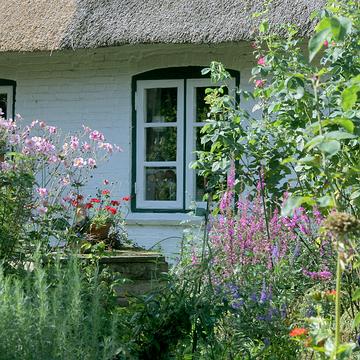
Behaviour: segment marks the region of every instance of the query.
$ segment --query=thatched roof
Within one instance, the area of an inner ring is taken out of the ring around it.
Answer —
[[[91,48],[142,43],[216,43],[248,40],[253,37],[259,20],[252,17],[253,13],[262,10],[264,0],[0,0],[0,51],[20,51],[53,50],[69,48]],[[313,11],[322,8],[326,0],[274,0],[269,11],[270,23],[278,27],[283,23],[291,22],[300,26],[302,35],[309,35],[314,25],[308,18]]]

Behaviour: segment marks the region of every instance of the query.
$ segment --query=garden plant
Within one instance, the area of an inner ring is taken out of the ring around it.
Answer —
[[[84,127],[78,134],[63,136],[58,129],[38,120],[26,126],[20,118],[0,121],[0,167],[0,256],[2,263],[0,275],[0,328],[3,335],[0,344],[0,359],[252,359],[360,359],[360,114],[360,5],[356,0],[342,0],[328,3],[326,8],[314,15],[315,31],[310,39],[298,39],[296,26],[287,24],[281,29],[274,29],[266,19],[268,9],[255,14],[260,24],[258,36],[249,47],[254,54],[253,91],[227,89],[226,81],[230,76],[223,64],[214,61],[203,72],[211,77],[215,86],[206,90],[206,102],[210,109],[202,133],[203,148],[192,165],[206,180],[204,222],[201,229],[190,229],[185,233],[181,255],[167,276],[164,285],[147,295],[131,299],[127,309],[117,306],[112,290],[117,286],[112,274],[98,267],[96,256],[86,265],[73,255],[74,251],[92,251],[94,235],[104,249],[99,228],[122,229],[127,197],[114,198],[106,181],[96,196],[88,196],[82,191],[91,171],[104,159],[120,148],[107,142],[101,132]]]

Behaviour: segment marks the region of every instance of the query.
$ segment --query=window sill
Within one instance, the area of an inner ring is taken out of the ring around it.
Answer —
[[[188,214],[180,213],[131,213],[126,217],[125,224],[132,226],[136,225],[143,226],[157,226],[155,225],[164,226],[179,226],[200,225],[203,221],[204,218],[201,216],[197,216]]]

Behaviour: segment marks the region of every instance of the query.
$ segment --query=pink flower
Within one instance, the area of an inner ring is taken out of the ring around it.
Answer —
[[[57,127],[53,126],[47,126],[46,130],[47,129],[49,133],[54,134],[57,132]]]
[[[264,57],[260,57],[257,62],[257,64],[261,66],[265,66],[266,65],[265,58]]]
[[[70,146],[73,150],[77,150],[79,146],[79,141],[78,137],[74,136],[71,136]]]
[[[31,122],[30,127],[32,128],[36,126],[39,122],[38,120],[35,120]]]
[[[96,160],[92,158],[88,158],[87,162],[90,168],[95,168],[96,166]]]
[[[0,162],[0,170],[3,171],[9,171],[11,169],[11,165],[8,162],[4,161],[5,162]]]
[[[113,148],[112,144],[108,143],[106,143],[100,142],[99,144],[99,148],[104,149],[109,153],[111,154],[113,152]]]
[[[46,188],[37,188],[36,190],[40,197],[46,197],[48,194],[48,192]]]
[[[86,166],[86,161],[81,157],[77,157],[79,158],[75,158],[73,162],[73,166],[78,168],[82,168],[82,167]]]
[[[109,184],[109,180],[105,179],[103,182],[104,185],[108,185]]]
[[[105,139],[104,135],[100,132],[96,130],[94,130],[90,133],[89,137],[91,140],[98,141],[104,141]]]
[[[20,135],[18,134],[12,134],[9,138],[9,142],[11,145],[15,145],[20,143]]]
[[[84,125],[82,125],[83,129],[85,133],[90,133],[92,131],[91,128],[88,127]]]
[[[82,145],[82,150],[86,152],[90,151],[91,149],[90,143],[89,145],[87,142],[84,142]]]
[[[51,155],[48,160],[50,164],[51,163],[56,163],[60,160],[59,159],[56,155]]]
[[[259,79],[255,81],[255,87],[259,88],[263,88],[265,84],[265,80]]]
[[[70,183],[70,177],[68,174],[67,176],[61,179],[61,183],[66,186],[67,185],[71,184]]]
[[[42,128],[46,128],[46,123],[44,121],[40,121],[39,124],[40,127]]]
[[[44,215],[48,212],[48,208],[44,206],[39,206],[37,209],[38,214],[40,215]]]
[[[328,47],[329,43],[328,40],[325,40],[323,44],[325,46],[323,47]]]

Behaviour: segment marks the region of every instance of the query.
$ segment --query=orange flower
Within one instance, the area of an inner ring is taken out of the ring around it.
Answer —
[[[296,337],[300,336],[305,335],[308,333],[308,330],[304,328],[295,328],[291,331],[290,331],[289,335],[292,337]]]
[[[336,296],[336,290],[332,289],[334,290],[329,290],[325,292],[325,295],[328,296]]]

